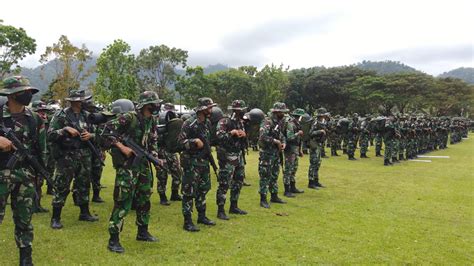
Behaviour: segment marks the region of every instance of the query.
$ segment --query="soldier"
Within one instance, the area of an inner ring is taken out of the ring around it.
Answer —
[[[15,239],[20,255],[20,265],[33,265],[32,258],[33,227],[31,223],[33,206],[33,202],[35,195],[35,187],[34,182],[35,174],[33,169],[29,167],[27,162],[23,161],[17,163],[16,167],[12,169],[7,169],[6,165],[12,155],[15,148],[10,140],[3,136],[0,136],[0,212],[3,212],[8,195],[11,195],[11,207],[13,214],[13,219],[15,226]],[[38,89],[31,87],[28,79],[20,76],[15,76],[4,79],[0,91],[0,95],[8,97],[8,102],[0,107],[0,122],[3,127],[13,130],[15,135],[23,144],[29,153],[33,154],[44,163],[46,159],[46,135],[43,121],[37,114],[33,112],[27,107],[30,103],[33,94],[37,93]],[[0,213],[2,217],[5,213]]]
[[[52,119],[48,133],[48,140],[54,143],[54,150],[52,154],[55,158],[57,162],[57,169],[55,179],[55,191],[52,202],[53,210],[51,221],[51,228],[56,229],[60,229],[64,226],[61,223],[61,212],[70,191],[71,182],[74,180],[74,184],[77,194],[76,203],[80,208],[79,221],[96,222],[99,218],[91,215],[89,208],[89,196],[91,183],[90,179],[91,169],[91,159],[92,154],[86,143],[95,137],[93,133],[91,133],[90,126],[87,122],[88,112],[82,108],[82,102],[92,97],[86,96],[84,90],[71,90],[68,97],[65,100],[69,101],[71,106],[62,110],[57,112]],[[71,122],[78,124],[84,131],[80,132],[74,128]]]
[[[271,195],[271,202],[283,204],[285,201],[278,197],[278,182],[279,168],[280,164],[283,164],[283,151],[286,145],[286,141],[284,135],[285,122],[284,115],[289,111],[284,103],[276,102],[270,110],[271,113],[269,117],[262,121],[260,128],[259,141],[259,165],[260,187],[259,191],[260,195],[260,206],[264,208],[271,208],[267,201],[267,192],[270,191]]]
[[[108,229],[110,236],[108,244],[108,249],[113,252],[122,253],[126,250],[121,246],[119,239],[119,235],[123,227],[125,217],[131,209],[132,203],[135,198],[136,221],[137,229],[136,241],[155,242],[159,240],[149,233],[148,228],[150,216],[150,199],[152,192],[153,177],[151,171],[148,161],[143,159],[134,164],[134,154],[133,150],[122,143],[120,138],[112,138],[110,145],[110,152],[112,155],[113,165],[116,171],[114,194],[114,207],[110,216]],[[159,110],[161,101],[156,93],[151,91],[146,91],[140,94],[135,113],[133,104],[130,100],[124,99],[117,100],[112,104],[113,112],[119,114],[116,118],[109,121],[104,128],[100,136],[104,136],[108,133],[112,132],[122,137],[128,137],[144,150],[152,152],[156,158],[156,122],[152,114]]]
[[[288,118],[286,132],[286,140],[287,144],[284,153],[285,161],[284,166],[283,181],[285,189],[284,196],[289,197],[295,197],[294,193],[303,193],[304,191],[297,189],[296,186],[295,176],[298,168],[298,157],[303,157],[302,145],[302,141],[303,131],[300,124],[302,116],[305,115],[305,109],[297,108],[291,113],[291,117]]]
[[[360,158],[369,158],[367,155],[368,148],[370,136],[369,125],[371,119],[370,115],[366,115],[365,119],[363,119],[360,123],[359,130],[360,128],[360,142],[359,140],[360,146]]]
[[[359,115],[356,113],[354,113],[350,122],[347,134],[347,149],[348,159],[351,160],[357,160],[354,156],[356,147],[358,130],[357,126],[358,124],[358,119]]]
[[[224,220],[230,220],[226,214],[224,208],[227,190],[231,188],[230,198],[231,202],[230,206],[229,213],[244,215],[248,213],[238,207],[238,201],[243,183],[245,172],[245,150],[247,147],[247,136],[243,120],[244,114],[247,108],[245,102],[241,100],[234,100],[228,108],[232,113],[230,118],[225,117],[219,120],[216,134],[218,143],[217,150],[217,156],[219,164],[219,168],[218,181],[219,185],[216,194],[216,202],[218,207],[217,218]]]
[[[383,141],[385,143],[384,156],[384,165],[386,166],[393,165],[393,163],[389,160],[392,158],[392,154],[394,154],[394,140],[396,136],[396,130],[394,122],[395,118],[393,115],[390,115],[388,119],[386,119],[385,128],[384,130]]]
[[[166,143],[165,138],[166,135],[171,134],[176,137],[175,132],[159,132],[158,137],[158,157],[164,160],[164,163],[163,167],[156,167],[156,174],[158,182],[157,185],[157,191],[160,197],[160,204],[166,206],[170,205],[166,195],[166,189],[168,177],[168,172],[172,178],[171,191],[172,191],[170,199],[172,201],[181,201],[182,199],[178,192],[181,184],[182,172],[177,152],[171,150],[173,147],[168,147],[171,143]],[[177,118],[176,110],[173,104],[169,103],[165,103],[163,112],[160,113],[159,120],[160,127],[166,130],[168,123]],[[178,125],[182,125],[182,123]]]
[[[183,197],[182,204],[182,211],[184,218],[183,230],[194,232],[200,231],[192,222],[193,202],[194,198],[198,215],[197,223],[214,226],[215,222],[206,217],[206,195],[211,188],[210,171],[209,163],[213,161],[211,152],[210,141],[210,117],[212,109],[216,105],[211,98],[204,97],[198,99],[198,105],[195,109],[196,114],[185,121],[178,137],[178,143],[183,151],[180,157],[181,162],[184,172],[182,180],[182,193]]]
[[[323,113],[324,110],[320,108],[317,113],[317,118],[311,127],[310,132],[310,145],[309,143],[310,151],[310,163],[308,175],[309,182],[308,184],[308,188],[313,189],[323,188],[324,187],[319,181],[319,170],[321,163],[321,153],[327,133],[326,132],[326,128],[325,113]]]
[[[38,172],[35,178],[35,182],[36,194],[33,211],[36,213],[44,213],[49,211],[49,210],[41,206],[42,192],[42,187],[44,183],[44,177],[39,175],[38,176]],[[34,101],[32,104],[32,110],[36,112],[40,117],[43,121],[45,127],[44,131],[47,132],[49,124],[49,120],[48,113],[51,108],[42,101]],[[48,172],[52,175],[55,169],[48,169]],[[49,158],[49,152],[47,152],[47,158],[45,162],[48,162]]]

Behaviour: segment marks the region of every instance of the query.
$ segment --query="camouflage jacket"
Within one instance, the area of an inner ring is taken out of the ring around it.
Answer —
[[[83,109],[79,114],[75,114],[70,107],[61,110],[56,112],[51,120],[48,131],[48,140],[58,145],[60,149],[68,150],[71,149],[88,149],[84,142],[81,141],[79,137],[71,138],[67,132],[63,130],[66,126],[72,127],[71,123],[66,120],[66,116],[73,121],[79,124],[80,128],[87,130],[92,135],[91,140],[93,140],[95,136],[93,129],[87,122],[87,117],[89,113]]]
[[[182,150],[182,154],[185,158],[186,156],[197,157],[201,157],[203,149],[197,149],[196,139],[200,139],[206,145],[210,145],[210,131],[211,123],[207,118],[204,122],[199,122],[199,121],[195,114],[184,122],[179,135],[178,136],[178,144]]]
[[[31,153],[37,155],[39,160],[44,164],[46,162],[47,152],[46,135],[44,123],[38,114],[32,111],[27,107],[25,107],[25,111],[21,117],[15,118],[17,116],[10,113],[10,111],[7,105],[3,105],[2,110],[1,121],[6,127],[14,130],[18,138]],[[5,169],[6,163],[11,156],[11,152],[0,152],[0,169]],[[19,168],[17,171],[21,171]]]
[[[286,122],[284,118],[279,121],[273,117],[268,117],[262,121],[260,127],[259,135],[259,139],[258,143],[261,150],[263,152],[274,154],[278,154],[279,150],[277,146],[274,144],[274,140],[277,139],[281,141],[282,143],[286,144],[286,139],[283,132],[286,127],[284,124]]]
[[[291,152],[298,153],[300,144],[301,144],[302,138],[301,136],[297,135],[298,131],[300,131],[301,127],[297,120],[293,117],[289,117],[286,123],[287,123],[286,129],[285,131],[286,141],[287,145],[285,149],[286,152]]]
[[[217,125],[216,131],[216,135],[218,143],[219,144],[218,149],[229,152],[238,153],[247,147],[246,146],[247,138],[239,138],[235,136],[232,136],[230,132],[235,129],[240,130],[246,131],[245,127],[243,123],[240,119],[233,119],[225,117],[225,118],[220,119]]]

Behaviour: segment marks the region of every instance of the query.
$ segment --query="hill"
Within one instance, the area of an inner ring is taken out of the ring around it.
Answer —
[[[388,61],[365,61],[365,60],[361,62],[354,65],[354,66],[365,70],[369,70],[374,71],[379,74],[382,75],[404,72],[413,73],[420,73],[422,72],[414,68],[404,64],[400,62],[387,60]]]
[[[464,68],[466,67],[459,67],[461,68],[454,69],[450,71],[442,73],[438,77],[444,78],[449,77],[458,78],[465,81],[465,82],[470,84],[474,84],[474,68],[468,68],[470,67]]]

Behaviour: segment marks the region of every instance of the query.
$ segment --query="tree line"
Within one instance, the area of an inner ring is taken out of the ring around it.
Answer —
[[[356,65],[327,68],[323,67],[304,68],[291,70],[283,65],[267,65],[259,69],[253,66],[242,66],[206,74],[201,66],[187,66],[188,52],[179,48],[169,47],[163,44],[151,46],[142,50],[136,55],[132,53],[130,45],[124,41],[119,39],[104,48],[97,60],[95,67],[85,68],[86,64],[92,57],[92,52],[84,45],[76,46],[63,34],[57,42],[47,47],[41,56],[40,64],[53,63],[56,73],[46,92],[42,96],[44,100],[61,100],[65,98],[69,89],[79,88],[84,80],[93,73],[97,74],[96,81],[87,85],[94,94],[94,99],[101,104],[107,104],[119,98],[137,99],[140,92],[146,90],[155,90],[165,101],[184,104],[193,107],[197,98],[205,96],[212,98],[225,108],[233,99],[243,99],[249,106],[268,111],[274,102],[283,101],[291,108],[305,108],[310,114],[320,107],[324,107],[334,113],[343,115],[355,112],[360,114],[375,113],[384,115],[393,112],[421,112],[439,116],[444,115],[455,115],[472,116],[474,109],[474,86],[459,79],[449,77],[439,78],[414,70],[403,71],[407,66],[402,65],[401,72],[374,72],[373,67],[382,67],[376,62],[363,62],[363,67]],[[2,77],[18,71],[18,62],[27,55],[36,52],[36,43],[23,29],[5,25],[0,19],[0,43],[1,47],[0,62]],[[178,74],[177,68],[185,70],[184,74]]]

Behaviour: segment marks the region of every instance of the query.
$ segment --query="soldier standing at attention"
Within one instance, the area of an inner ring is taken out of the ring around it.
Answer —
[[[150,199],[152,192],[152,186],[153,178],[148,161],[144,159],[134,165],[133,163],[134,155],[133,150],[120,142],[120,139],[112,139],[110,150],[112,155],[113,164],[116,171],[114,194],[114,207],[110,218],[108,228],[110,236],[108,247],[111,252],[123,253],[124,249],[119,242],[119,235],[123,227],[125,217],[131,209],[132,203],[135,199],[136,204],[135,208],[136,212],[136,224],[138,228],[136,238],[137,241],[155,242],[159,240],[149,233],[148,228],[150,217]],[[133,104],[130,100],[124,99],[116,100],[112,105],[114,112],[120,113],[118,117],[108,122],[104,128],[102,134],[112,132],[121,136],[130,138],[137,144],[146,151],[153,153],[156,158],[157,153],[155,149],[156,145],[156,124],[153,113],[159,110],[161,101],[156,93],[151,91],[145,91],[140,94],[138,104],[135,113]]]
[[[15,240],[20,254],[19,265],[33,265],[32,258],[33,227],[31,221],[35,194],[34,177],[35,175],[34,170],[29,167],[27,162],[23,161],[18,162],[15,168],[11,169],[5,168],[15,149],[12,142],[4,136],[0,136],[0,212],[4,211],[8,195],[11,195],[11,207],[13,214],[13,219],[15,226]],[[39,116],[27,107],[30,103],[33,94],[37,93],[38,89],[31,87],[28,79],[20,76],[14,76],[3,80],[0,95],[8,97],[8,102],[0,107],[0,122],[3,127],[13,130],[15,135],[23,144],[30,154],[34,154],[43,165],[46,160],[46,137],[43,120]],[[1,219],[5,213],[0,213]]]
[[[238,201],[245,174],[245,151],[247,144],[247,136],[243,120],[244,114],[247,108],[245,102],[241,100],[234,100],[228,110],[232,111],[231,118],[224,117],[218,122],[216,135],[218,141],[217,152],[217,156],[219,164],[219,170],[218,179],[219,185],[216,194],[216,202],[218,207],[217,218],[224,220],[230,219],[226,214],[224,208],[227,190],[231,189],[230,197],[231,205],[228,213],[244,215],[248,213],[238,207]]]
[[[311,189],[316,189],[324,187],[319,181],[319,170],[321,163],[321,152],[327,135],[326,131],[327,125],[325,119],[325,114],[321,107],[317,114],[317,118],[311,127],[310,132],[310,145],[309,143],[310,151],[310,164],[309,168],[308,177],[309,182],[307,187]]]
[[[55,186],[56,190],[52,201],[53,211],[51,222],[51,228],[56,229],[60,229],[64,226],[61,223],[61,212],[70,191],[71,183],[74,179],[75,187],[77,194],[76,202],[80,209],[79,221],[96,222],[99,218],[91,215],[89,209],[89,197],[91,182],[90,178],[91,174],[91,151],[85,143],[94,138],[94,134],[90,132],[90,126],[87,122],[88,112],[83,109],[82,102],[91,98],[91,96],[86,96],[84,90],[71,90],[68,97],[64,99],[69,101],[71,106],[62,110],[57,112],[52,119],[48,133],[48,138],[57,147],[53,153],[57,161],[57,169],[55,179]],[[71,122],[77,123],[84,131],[80,132],[74,128]]]
[[[286,140],[287,144],[284,152],[285,158],[284,171],[283,178],[285,189],[284,196],[289,197],[295,197],[294,193],[303,193],[303,191],[296,188],[296,184],[295,177],[298,167],[298,157],[303,157],[302,145],[302,141],[303,131],[301,127],[300,122],[301,117],[305,114],[305,110],[298,108],[293,111],[288,119],[286,133]]]
[[[182,167],[184,171],[182,182],[182,211],[184,218],[183,230],[194,232],[199,231],[199,228],[195,226],[192,220],[193,201],[195,201],[198,214],[198,223],[207,225],[214,226],[215,222],[206,217],[206,195],[211,188],[210,171],[209,167],[211,154],[210,139],[210,117],[212,109],[216,105],[211,98],[204,97],[198,99],[198,105],[195,109],[195,114],[185,121],[178,137],[178,142],[183,151],[180,157]]]
[[[286,142],[283,132],[285,127],[285,114],[289,111],[284,103],[280,102],[276,102],[270,110],[271,116],[262,121],[260,128],[259,141],[259,165],[260,187],[259,191],[260,195],[260,206],[264,208],[271,208],[267,201],[267,192],[270,191],[271,195],[271,202],[283,204],[285,201],[278,197],[278,177],[280,168],[280,164],[283,164],[283,150],[285,150]]]

